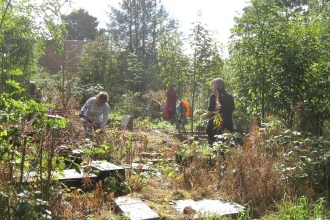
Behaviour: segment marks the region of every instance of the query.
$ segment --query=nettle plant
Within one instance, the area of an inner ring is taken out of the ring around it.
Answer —
[[[270,123],[264,123],[261,128],[258,129],[259,137],[262,137],[262,142],[255,141],[254,147],[261,147],[258,145],[262,144],[265,148],[270,157],[279,159],[275,166],[276,170],[282,174],[282,178],[294,189],[296,194],[305,196],[307,188],[309,187],[311,195],[324,196],[328,195],[329,189],[329,176],[328,172],[330,164],[329,158],[330,152],[330,141],[328,138],[321,136],[319,137],[284,128],[279,121],[274,121]]]
[[[65,128],[67,123],[67,119],[56,119],[48,117],[46,110],[55,106],[48,104],[40,104],[32,100],[24,99],[24,90],[18,83],[12,82],[8,82],[14,88],[12,93],[2,93],[0,96],[0,160],[0,211],[2,218],[7,219],[23,216],[30,219],[39,218],[48,218],[52,215],[49,209],[51,198],[56,194],[52,186],[53,182],[52,173],[55,169],[60,170],[60,167],[56,166],[54,150],[56,137],[60,129]],[[33,123],[27,122],[31,115],[37,115],[37,119]]]
[[[190,144],[188,140],[182,144],[182,145],[179,150],[175,152],[175,158],[177,163],[183,165],[189,165],[194,162],[199,161],[212,161],[215,157],[216,156],[212,148],[211,148],[206,144],[201,143],[197,141],[192,141]]]
[[[303,186],[307,184],[310,185],[317,194],[322,193],[320,194],[328,195],[329,189],[329,176],[328,172],[330,164],[329,158],[330,152],[330,140],[323,137],[307,136],[309,137],[304,136],[298,132],[285,131],[281,137],[274,137],[279,141],[288,146],[288,150],[283,155],[284,159],[282,163],[278,164],[278,168],[284,173],[283,177],[290,183],[294,185],[298,193],[304,191]]]
[[[227,153],[232,149],[238,145],[242,145],[247,134],[243,133],[233,132],[235,133],[225,133],[218,135],[217,134],[217,139],[213,146],[214,149],[218,152],[222,154],[225,153]]]

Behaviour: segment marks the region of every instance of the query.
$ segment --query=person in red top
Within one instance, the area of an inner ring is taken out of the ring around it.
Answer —
[[[174,118],[176,113],[176,94],[173,86],[169,86],[167,91],[166,94],[167,97],[163,113],[163,119],[168,120],[170,120]]]
[[[209,120],[207,125],[206,132],[208,136],[208,141],[211,146],[216,140],[215,135],[223,134],[225,132],[233,132],[234,128],[233,127],[233,111],[235,110],[235,106],[233,96],[226,91],[225,82],[220,78],[215,78],[211,83],[212,93],[209,98],[209,105],[207,111],[207,113],[203,114],[203,118],[208,118]],[[221,116],[220,125],[216,123],[217,114]]]

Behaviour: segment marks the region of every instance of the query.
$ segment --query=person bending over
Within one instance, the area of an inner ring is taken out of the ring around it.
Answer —
[[[88,99],[81,109],[79,116],[83,119],[83,123],[84,131],[85,138],[91,138],[93,129],[95,130],[99,129],[103,129],[106,125],[108,120],[108,118],[110,111],[110,107],[108,103],[109,97],[107,93],[105,92],[100,92],[94,97],[92,97]]]

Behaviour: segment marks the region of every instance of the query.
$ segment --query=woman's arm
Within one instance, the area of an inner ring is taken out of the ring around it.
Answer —
[[[212,111],[207,111],[204,117],[205,118],[210,118],[212,114]]]
[[[103,114],[103,120],[101,126],[102,128],[107,124],[108,118],[110,111],[110,106],[107,104],[105,104],[104,107],[105,108]]]
[[[83,106],[81,110],[82,111],[84,112],[92,106],[93,102],[93,98],[89,98]]]
[[[211,117],[214,110],[215,110],[216,104],[216,96],[213,94],[212,94],[209,99],[209,105],[207,110],[208,111],[201,116],[204,118],[209,118]]]

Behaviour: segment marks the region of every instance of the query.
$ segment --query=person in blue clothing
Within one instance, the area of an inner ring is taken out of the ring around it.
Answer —
[[[220,78],[215,78],[211,83],[211,87],[212,93],[209,98],[209,105],[206,113],[201,116],[204,118],[208,118],[209,120],[207,125],[206,132],[208,136],[208,142],[211,146],[216,140],[216,135],[222,134],[225,132],[234,132],[233,123],[233,111],[235,110],[235,106],[233,96],[226,91],[225,82]],[[217,123],[217,118],[220,123]],[[219,115],[222,117],[215,117]]]
[[[83,123],[84,131],[85,138],[91,138],[93,129],[95,130],[99,129],[103,129],[106,125],[108,120],[108,118],[110,111],[110,107],[108,103],[109,97],[107,93],[105,92],[100,92],[94,97],[92,97],[88,99],[81,109],[79,116],[83,119]]]

